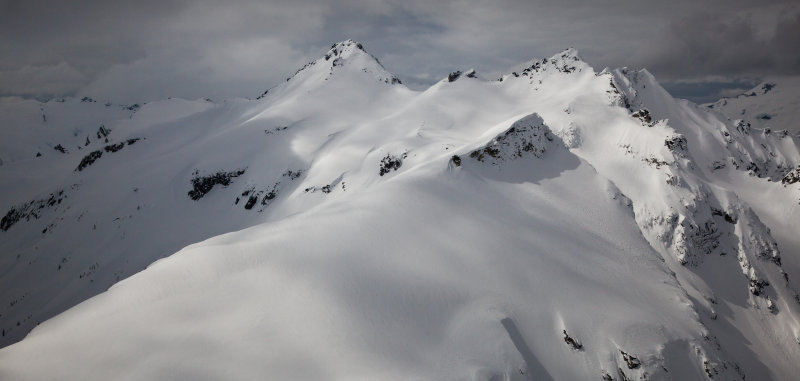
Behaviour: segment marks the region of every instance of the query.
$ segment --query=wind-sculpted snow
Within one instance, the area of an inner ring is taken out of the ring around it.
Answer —
[[[15,222],[0,232],[0,286],[3,343],[10,344],[41,322],[23,341],[0,350],[0,379],[472,379],[601,380],[790,379],[800,371],[800,301],[795,284],[800,273],[799,141],[791,134],[758,128],[686,101],[672,99],[649,72],[620,69],[595,72],[572,48],[547,59],[536,59],[498,81],[487,81],[471,70],[458,70],[422,92],[407,89],[358,43],[348,39],[256,100],[152,102],[109,118],[100,107],[73,138],[61,130],[24,140],[28,151],[3,165],[0,175],[0,205]],[[42,111],[35,104],[21,103],[18,120],[40,120]],[[67,104],[80,114],[97,104],[66,101],[59,113],[67,120]],[[60,204],[50,205],[47,196],[56,189],[66,189]],[[74,165],[95,151],[102,154],[77,172]],[[129,139],[147,139],[130,148]],[[58,140],[65,152],[52,150]]]

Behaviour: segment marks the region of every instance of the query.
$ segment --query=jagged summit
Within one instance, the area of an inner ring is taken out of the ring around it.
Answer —
[[[402,84],[401,80],[391,73],[387,71],[377,58],[367,52],[361,43],[349,39],[334,44],[322,57],[305,65],[299,69],[291,76],[286,79],[286,83],[269,89],[260,95],[257,99],[263,98],[268,94],[281,88],[290,89],[299,86],[307,86],[314,83],[318,85],[335,77],[345,77],[349,80],[360,80],[366,78],[372,81],[393,85]]]
[[[355,53],[359,52],[367,53],[364,49],[362,44],[351,39],[348,39],[337,43],[335,43],[332,45],[330,50],[324,56],[326,61],[334,57],[339,57],[346,58]]]
[[[617,104],[634,112],[642,108],[645,103],[653,105],[663,104],[662,100],[671,97],[648,70],[644,69],[634,69],[626,67],[611,69],[606,68],[599,75],[607,75],[611,77],[611,84],[614,90],[618,92],[619,96]]]
[[[582,60],[582,59],[579,52],[577,48],[572,47],[568,47],[570,48],[565,49],[559,53],[551,57],[551,59],[555,59],[556,57],[567,58],[571,59],[574,61]]]
[[[545,76],[555,73],[567,74],[578,73],[591,68],[588,64],[581,59],[577,49],[570,47],[548,58],[536,59],[529,61],[523,65],[521,70],[514,70],[510,75],[504,76],[501,80],[513,77],[516,78],[522,77],[540,80]]]

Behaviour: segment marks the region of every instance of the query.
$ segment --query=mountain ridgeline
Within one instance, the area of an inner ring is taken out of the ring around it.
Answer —
[[[2,103],[0,151],[0,329],[0,379],[162,379],[166,377],[201,379],[436,379],[587,380],[790,379],[800,371],[800,204],[800,140],[794,132],[757,126],[751,119],[732,119],[716,109],[672,98],[646,70],[591,68],[573,48],[526,64],[523,69],[489,81],[471,69],[452,73],[422,92],[408,89],[357,41],[335,43],[327,53],[255,99],[157,101],[131,107],[73,99],[43,103],[22,101]]]

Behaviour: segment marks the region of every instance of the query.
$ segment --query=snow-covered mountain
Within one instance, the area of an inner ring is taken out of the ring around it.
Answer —
[[[800,77],[781,77],[768,80],[760,84],[752,89],[732,98],[724,98],[714,103],[707,104],[706,106],[722,113],[732,119],[742,119],[761,129],[786,130],[795,135],[800,135]]]
[[[496,80],[486,80],[472,70],[455,72],[423,91],[409,90],[356,42],[344,41],[256,100],[188,101],[173,99],[128,108],[73,101],[6,105],[3,118],[22,121],[3,132],[0,198],[5,209],[0,236],[2,297],[10,302],[0,307],[6,345],[21,338],[31,327],[93,295],[102,293],[37,326],[24,340],[0,350],[0,379],[554,379],[791,379],[800,369],[800,303],[796,280],[800,273],[800,182],[798,138],[786,132],[764,130],[687,101],[672,99],[647,70],[593,70],[572,48]]]

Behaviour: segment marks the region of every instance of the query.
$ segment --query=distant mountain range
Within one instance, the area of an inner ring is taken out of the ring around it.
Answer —
[[[780,130],[786,130],[795,135],[800,134],[800,77],[786,77],[784,78],[775,78],[762,83],[752,89],[732,98],[724,98],[716,102],[705,105],[709,108],[720,112],[732,119],[744,119],[752,125],[761,129]]]

